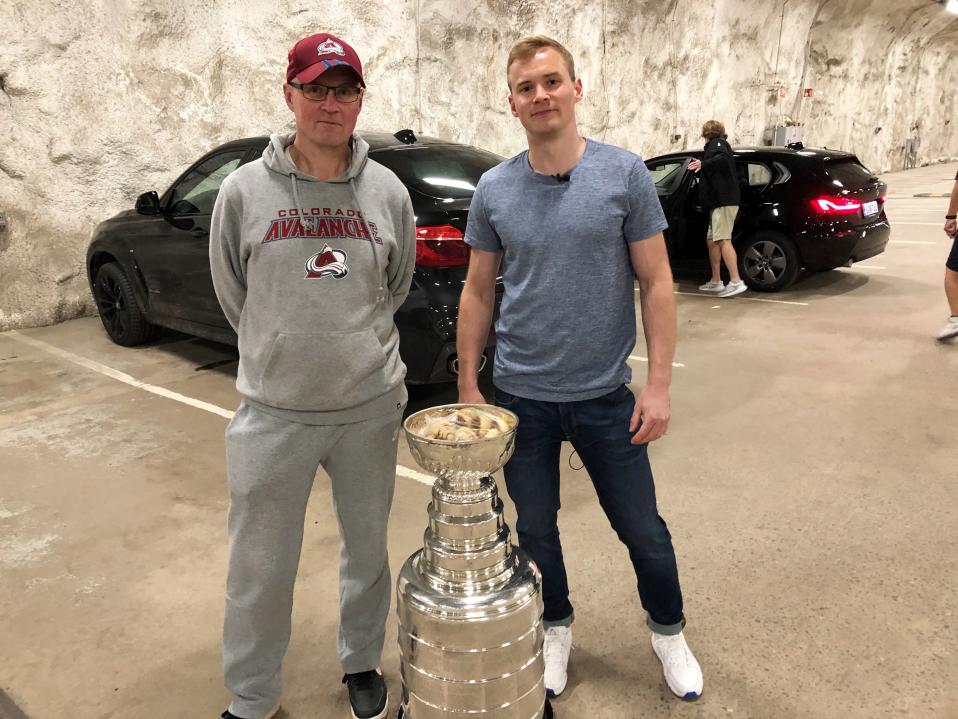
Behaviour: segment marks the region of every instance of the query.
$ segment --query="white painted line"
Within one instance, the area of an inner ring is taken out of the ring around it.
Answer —
[[[229,419],[234,416],[234,412],[210,403],[183,395],[165,388],[140,381],[131,376],[102,364],[67,351],[45,342],[23,335],[14,329],[2,334],[85,368],[134,387],[208,412]],[[396,465],[396,474],[430,486],[434,483],[436,478],[401,465]]]
[[[900,221],[894,220],[893,222],[894,226],[904,225],[911,226],[920,226],[939,227],[943,227],[943,223],[935,222],[906,221]]]
[[[640,356],[635,355],[631,355],[627,358],[629,359],[646,363],[649,361],[648,358]],[[673,362],[671,367],[678,368],[684,368],[685,364]]]
[[[890,240],[888,244],[898,244],[921,245],[936,245],[937,243],[933,241],[916,241],[894,240]]]
[[[876,270],[884,270],[887,268],[883,266],[863,265],[855,264],[851,269]]]
[[[744,300],[798,306],[808,306],[809,303],[789,301],[775,300],[752,297],[744,297],[739,295],[733,298],[729,298],[735,301]],[[715,300],[717,295],[713,294],[708,294],[691,292],[675,291],[674,294],[701,297],[705,297]]]
[[[432,487],[436,479],[436,477],[405,467],[401,465],[397,465],[396,470],[397,475],[405,477]]]
[[[196,408],[204,410],[228,419],[233,418],[234,412],[209,403],[186,396],[159,386],[146,383],[136,379],[129,375],[92,360],[77,355],[44,342],[21,334],[14,329],[6,334],[23,343],[42,350],[90,370],[137,388]]]

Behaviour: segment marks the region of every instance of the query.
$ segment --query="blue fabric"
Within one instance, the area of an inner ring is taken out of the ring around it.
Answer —
[[[465,241],[476,249],[503,253],[502,268],[504,294],[496,327],[495,383],[502,389],[523,397],[554,402],[567,402],[599,397],[631,380],[631,370],[626,361],[636,342],[634,277],[627,245],[660,234],[667,226],[652,178],[638,154],[588,139],[585,153],[566,181],[532,171],[525,151],[483,174],[471,203]]]
[[[622,386],[605,395],[594,399],[568,403],[554,403],[522,398],[495,387],[495,403],[515,413],[519,418],[514,454],[504,468],[506,487],[516,507],[518,542],[540,569],[543,581],[544,621],[548,624],[567,624],[573,613],[557,523],[560,502],[559,462],[561,442],[570,441],[589,474],[602,507],[618,537],[626,545],[636,574],[639,597],[648,615],[647,624],[661,634],[677,634],[684,625],[683,603],[673,545],[666,523],[657,512],[654,484],[646,446],[630,444],[629,422],[636,402],[628,387]]]

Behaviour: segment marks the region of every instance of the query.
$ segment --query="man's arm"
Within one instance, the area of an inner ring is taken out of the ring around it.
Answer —
[[[640,285],[640,300],[642,321],[649,359],[648,379],[636,402],[635,410],[631,419],[629,431],[635,432],[641,419],[642,426],[630,441],[635,445],[654,441],[666,433],[670,419],[670,402],[669,391],[676,340],[676,312],[672,275],[663,234],[659,233],[644,240],[634,241],[629,244],[631,264]]]
[[[403,200],[403,214],[402,221],[396,232],[397,242],[400,248],[398,261],[390,263],[387,269],[388,289],[392,298],[392,305],[394,313],[402,305],[409,293],[415,265],[416,250],[415,217],[410,198],[407,193]]]
[[[495,295],[495,283],[501,259],[502,253],[480,250],[472,248],[466,281],[461,294],[457,328],[457,351],[459,364],[458,385],[460,403],[486,403],[478,387],[478,377],[479,359],[484,349],[489,333],[494,309]]]
[[[246,275],[246,259],[241,246],[241,209],[237,198],[232,197],[231,185],[228,177],[224,182],[217,197],[211,219],[209,253],[211,275],[216,295],[226,317],[233,329],[238,332],[241,314],[247,294]]]
[[[945,215],[952,216],[958,214],[958,176],[953,187],[948,209]],[[958,221],[951,219],[945,221],[944,232],[950,237],[954,237],[958,228]]]

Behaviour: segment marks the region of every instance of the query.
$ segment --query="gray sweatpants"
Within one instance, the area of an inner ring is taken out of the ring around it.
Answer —
[[[387,522],[393,496],[398,433],[402,414],[401,409],[390,415],[348,425],[308,425],[279,419],[243,403],[225,431],[230,498],[229,520],[229,566],[224,627],[224,682],[234,697],[229,711],[240,717],[260,718],[278,703],[282,688],[281,665],[290,637],[293,591],[302,543],[307,502],[319,464],[330,476],[341,541],[339,655],[344,672],[353,673],[377,668],[380,661],[391,594],[391,582],[387,553]]]

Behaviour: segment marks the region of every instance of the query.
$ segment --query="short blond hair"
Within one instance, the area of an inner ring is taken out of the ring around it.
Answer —
[[[709,120],[703,124],[701,136],[705,139],[723,138],[727,135],[724,125],[720,121],[714,120]]]
[[[507,77],[507,87],[509,83],[508,74],[512,64],[517,61],[528,59],[544,48],[551,48],[557,51],[562,58],[568,70],[571,81],[576,79],[574,60],[569,50],[556,40],[544,35],[535,35],[522,38],[513,45],[508,56],[506,69]]]

